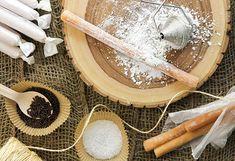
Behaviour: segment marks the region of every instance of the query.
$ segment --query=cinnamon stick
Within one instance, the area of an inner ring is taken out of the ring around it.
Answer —
[[[128,57],[136,60],[154,69],[158,70],[171,77],[176,79],[182,83],[190,87],[196,88],[198,84],[199,80],[197,77],[185,72],[185,71],[179,69],[173,65],[167,62],[157,59],[156,60],[163,63],[158,63],[158,65],[148,63],[143,59],[143,55],[145,55],[145,53],[137,49],[131,45],[126,43],[111,35],[104,31],[98,27],[88,22],[76,15],[69,11],[65,10],[61,15],[61,19],[66,23],[87,34],[95,38],[100,41],[116,50],[117,50],[124,54]]]
[[[227,108],[229,109],[227,110],[231,110],[235,108],[235,103],[231,103],[228,105],[224,105],[226,106],[222,107],[219,109],[209,112],[206,113],[198,116],[184,123],[186,131],[191,132],[196,130],[204,126],[216,121],[217,119],[226,107]]]
[[[178,148],[195,139],[208,133],[213,124],[209,124],[209,125],[203,127],[193,132],[187,132],[184,134],[162,145],[161,146],[154,149],[154,152],[157,158],[163,156],[163,155],[172,151]]]
[[[185,133],[186,133],[186,131],[184,127],[184,124],[182,124],[168,131],[157,136],[156,136],[144,141],[144,143],[143,143],[145,151],[148,152],[156,148],[157,147],[162,145],[182,135]]]
[[[223,110],[223,108],[203,114],[185,122],[174,128],[169,130],[166,132],[156,136],[144,141],[144,143],[143,143],[145,151],[148,152],[170,141],[179,137],[187,132],[191,132],[201,128],[211,123],[216,121],[216,120],[222,112]]]
[[[186,131],[191,132],[192,132],[204,126],[216,121],[216,120],[220,115],[222,113],[223,109],[217,109],[219,110],[212,111],[201,115],[188,121],[185,123],[185,127]]]
[[[168,130],[168,131],[157,136],[156,136],[144,141],[144,143],[143,143],[145,151],[148,152],[170,141],[179,137],[187,132],[192,132],[197,130],[207,125],[215,122],[216,120],[220,115],[223,112],[224,108],[228,108],[228,110],[231,110],[235,108],[235,103],[231,103],[231,104],[225,106],[221,108],[198,116],[192,119],[187,121],[172,129]]]

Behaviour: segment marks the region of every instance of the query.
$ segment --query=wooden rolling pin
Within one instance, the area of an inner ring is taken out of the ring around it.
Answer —
[[[88,22],[76,15],[69,11],[65,10],[61,15],[61,19],[66,23],[87,34],[93,37],[107,45],[118,51],[119,51],[124,54],[128,57],[132,59],[136,60],[154,69],[158,70],[171,77],[176,79],[182,83],[190,87],[196,88],[198,84],[199,80],[197,77],[185,72],[185,71],[179,69],[173,65],[167,62],[157,59],[157,61],[162,62],[156,65],[150,64],[143,59],[143,55],[145,55],[145,53],[128,44],[104,31],[98,27]]]

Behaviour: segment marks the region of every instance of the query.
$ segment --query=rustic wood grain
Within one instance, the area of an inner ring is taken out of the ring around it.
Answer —
[[[111,100],[120,102],[125,105],[133,105],[136,107],[149,107],[149,108],[162,106],[166,104],[172,96],[182,90],[190,90],[192,89],[178,82],[175,82],[168,77],[167,86],[163,86],[159,84],[160,80],[156,80],[153,84],[145,89],[140,89],[122,74],[122,69],[112,62],[106,60],[105,57],[113,55],[108,47],[98,42],[98,48],[97,45],[97,41],[91,38],[87,38],[86,35],[69,26],[64,25],[65,41],[74,65],[81,73],[81,77],[87,85],[95,87],[93,89],[104,96],[108,96]],[[183,56],[177,55],[167,57],[173,64],[186,71],[191,73],[193,75],[198,76],[200,80],[199,87],[212,75],[220,63],[227,48],[229,38],[227,34],[228,30],[230,30],[230,9],[229,0],[219,1],[210,0],[202,1],[197,0],[188,4],[189,7],[197,7],[201,8],[201,14],[212,13],[213,19],[215,20],[216,24],[215,28],[217,32],[221,33],[221,36],[214,34],[211,40],[212,44],[221,43],[221,46],[214,46],[208,47],[202,45],[200,51],[196,51],[199,55],[204,57],[201,61],[193,62],[188,55],[190,47],[182,51],[183,55],[187,57],[187,61],[191,61],[192,71],[185,64],[186,61],[182,61]],[[106,10],[103,8],[112,8],[112,6],[104,6],[105,0],[79,0],[64,0],[64,8],[71,11],[81,17],[95,24],[99,23],[105,18],[103,13],[105,12],[109,13],[112,9]],[[188,94],[185,93],[177,97],[175,101],[184,97]],[[187,1],[185,0],[181,2],[187,4]]]

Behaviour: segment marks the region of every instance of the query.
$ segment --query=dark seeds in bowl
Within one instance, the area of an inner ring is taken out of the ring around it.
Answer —
[[[17,106],[17,113],[18,113],[20,118],[24,121],[26,125],[31,127],[34,128],[44,128],[48,127],[55,121],[59,114],[60,110],[60,104],[58,98],[50,91],[46,89],[38,87],[33,87],[28,89],[24,92],[29,91],[33,91],[38,92],[45,96],[49,101],[50,102],[53,109],[53,111],[52,115],[48,118],[38,119],[34,119],[27,116],[21,111],[18,105]]]
[[[28,114],[34,119],[46,119],[50,117],[53,111],[53,109],[51,105],[50,106],[50,102],[46,101],[44,98],[37,96],[33,99],[33,100],[30,106],[30,107],[27,111]]]

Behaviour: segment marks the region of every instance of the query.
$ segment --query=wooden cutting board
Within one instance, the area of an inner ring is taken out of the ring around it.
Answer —
[[[175,94],[183,90],[194,90],[168,77],[163,85],[160,80],[155,80],[152,84],[140,87],[135,84],[131,79],[123,74],[123,69],[114,61],[115,55],[110,48],[94,39],[85,35],[85,34],[65,24],[64,28],[66,44],[76,69],[81,72],[81,77],[86,84],[102,95],[114,101],[118,101],[122,104],[127,105],[131,105],[142,108],[145,107],[151,108],[165,105]],[[221,44],[210,46],[203,44],[196,51],[192,51],[192,48],[188,47],[173,54],[169,52],[167,59],[172,63],[182,69],[194,75],[199,77],[200,81],[198,88],[212,75],[220,63],[227,48],[229,39],[227,33],[230,29],[230,4],[229,0],[218,1],[212,0],[196,0],[188,4],[188,0],[174,0],[173,3],[185,5],[190,8],[196,8],[201,15],[211,15],[211,16],[215,22],[214,30],[221,34],[213,34],[210,41],[214,44]],[[64,0],[64,8],[71,11],[90,22],[96,25],[101,22],[113,11],[122,10],[123,6],[132,0],[120,0],[120,5],[113,6],[112,3],[107,2],[111,0]],[[182,93],[173,101],[176,101],[186,96],[189,93]],[[196,55],[201,58],[196,61],[192,57],[192,55]],[[194,52],[194,54],[189,54],[190,52]]]

